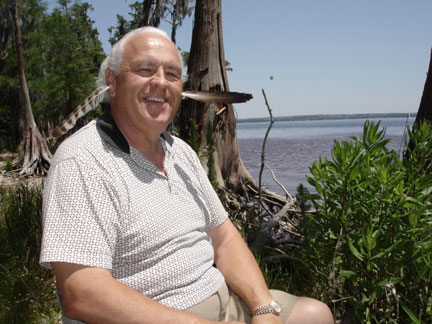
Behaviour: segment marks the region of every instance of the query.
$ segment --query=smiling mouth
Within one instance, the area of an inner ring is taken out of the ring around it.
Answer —
[[[163,103],[167,102],[167,100],[163,98],[153,97],[145,97],[145,99],[144,97],[145,101],[151,101],[156,102]]]

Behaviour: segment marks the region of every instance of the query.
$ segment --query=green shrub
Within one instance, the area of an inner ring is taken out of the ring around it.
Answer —
[[[331,154],[331,160],[322,157],[309,168],[312,175],[308,180],[318,193],[307,195],[316,210],[303,218],[300,226],[307,245],[297,251],[303,261],[301,270],[304,274],[303,290],[311,289],[315,296],[324,299],[333,309],[336,314],[348,316],[353,323],[432,323],[432,317],[432,161],[432,128],[422,124],[415,133],[409,132],[415,145],[402,162],[395,152],[386,149],[385,130],[378,124],[365,122],[362,140],[354,137],[349,141],[335,142]]]
[[[7,190],[0,188],[0,280],[1,284],[0,293],[0,323],[53,323],[58,322],[59,309],[55,297],[55,284],[51,271],[43,268],[38,264],[42,231],[42,220],[41,215],[42,205],[41,188],[29,187],[23,185],[15,190]]]
[[[3,165],[2,168],[4,171],[9,172],[13,170],[13,165],[12,160],[8,159],[6,160],[5,160]]]

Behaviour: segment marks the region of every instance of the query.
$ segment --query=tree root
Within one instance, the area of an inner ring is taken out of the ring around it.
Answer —
[[[50,164],[52,156],[45,139],[40,133],[37,128],[33,127],[29,127],[25,133],[24,137],[20,145],[22,149],[20,150],[25,154],[20,158],[19,156],[14,162],[14,164],[20,163],[21,168],[17,170],[19,177],[24,177],[36,175],[43,175],[47,174]]]

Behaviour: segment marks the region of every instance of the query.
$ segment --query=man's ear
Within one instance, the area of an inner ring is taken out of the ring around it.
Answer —
[[[111,97],[114,97],[116,93],[116,78],[113,71],[112,70],[108,68],[105,73],[106,83],[109,86],[111,86],[109,90],[109,93]]]

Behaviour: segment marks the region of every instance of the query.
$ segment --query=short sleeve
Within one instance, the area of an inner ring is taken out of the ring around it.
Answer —
[[[59,162],[51,167],[45,185],[43,196],[43,234],[40,261],[43,266],[50,267],[50,262],[66,262],[111,269],[115,246],[118,235],[119,227],[120,204],[111,184],[99,174],[84,163],[80,163],[76,159],[70,158]]]

